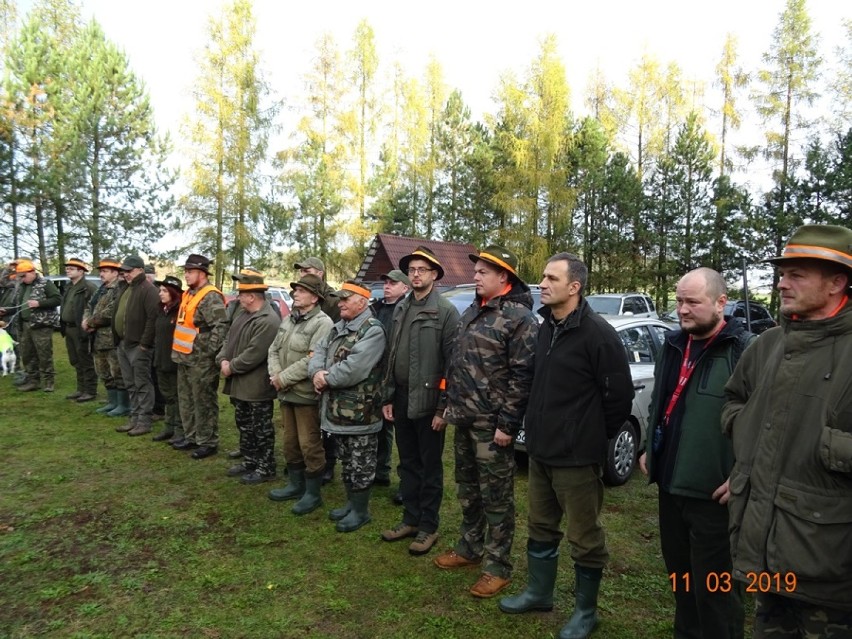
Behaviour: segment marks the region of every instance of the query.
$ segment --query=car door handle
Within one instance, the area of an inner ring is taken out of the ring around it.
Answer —
[[[639,385],[634,385],[634,390],[638,391],[646,388],[646,386],[645,384],[641,384]]]

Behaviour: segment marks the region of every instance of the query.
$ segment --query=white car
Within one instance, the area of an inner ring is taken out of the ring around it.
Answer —
[[[607,460],[604,470],[604,480],[608,485],[615,486],[624,484],[632,473],[640,452],[644,449],[650,400],[654,385],[654,365],[661,348],[665,333],[672,328],[658,319],[627,317],[606,317],[607,321],[613,326],[621,339],[629,364],[635,393],[631,414],[616,435],[609,440]],[[525,433],[522,429],[515,441],[516,450],[525,452]]]
[[[585,298],[593,310],[602,315],[610,317],[620,316],[649,317],[657,318],[657,314],[652,300],[648,295],[641,293],[615,293],[611,294],[600,294],[590,295]]]

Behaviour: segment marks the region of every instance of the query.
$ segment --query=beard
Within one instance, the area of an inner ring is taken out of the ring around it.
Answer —
[[[691,325],[687,326],[681,325],[682,330],[686,333],[695,336],[706,336],[713,333],[722,318],[722,314],[717,312],[705,321],[701,322],[694,321]]]

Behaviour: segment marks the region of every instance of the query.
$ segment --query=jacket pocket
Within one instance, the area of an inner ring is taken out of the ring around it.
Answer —
[[[341,390],[333,390],[329,392],[327,407],[327,416],[332,423],[343,426],[370,425],[381,419],[381,396],[379,392],[373,395],[362,392]]]
[[[852,550],[849,533],[852,528],[852,501],[844,494],[817,494],[781,485],[773,503],[776,507],[774,519],[770,527],[767,543],[767,567],[774,572],[794,572],[798,579],[826,582],[848,580],[852,569]]]
[[[736,560],[738,541],[743,518],[747,505],[750,492],[750,467],[739,471],[736,467],[732,470],[729,480],[729,484],[730,498],[728,503],[729,517],[729,527],[730,546],[732,557]]]
[[[852,473],[852,433],[828,427],[823,427],[820,437],[819,452],[820,459],[825,469],[831,472]]]
[[[440,386],[441,384],[441,378],[426,380],[422,382],[418,391],[417,404],[415,408],[418,414],[434,411],[438,404],[441,392]]]

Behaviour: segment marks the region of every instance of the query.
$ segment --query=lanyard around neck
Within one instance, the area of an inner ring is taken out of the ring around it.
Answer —
[[[694,361],[690,362],[690,356],[693,338],[690,334],[680,367],[677,384],[667,405],[663,418],[663,424],[668,425],[672,413],[682,393],[693,373],[700,354]],[[725,325],[724,321],[703,346],[702,352],[709,348],[712,343],[719,334]]]

